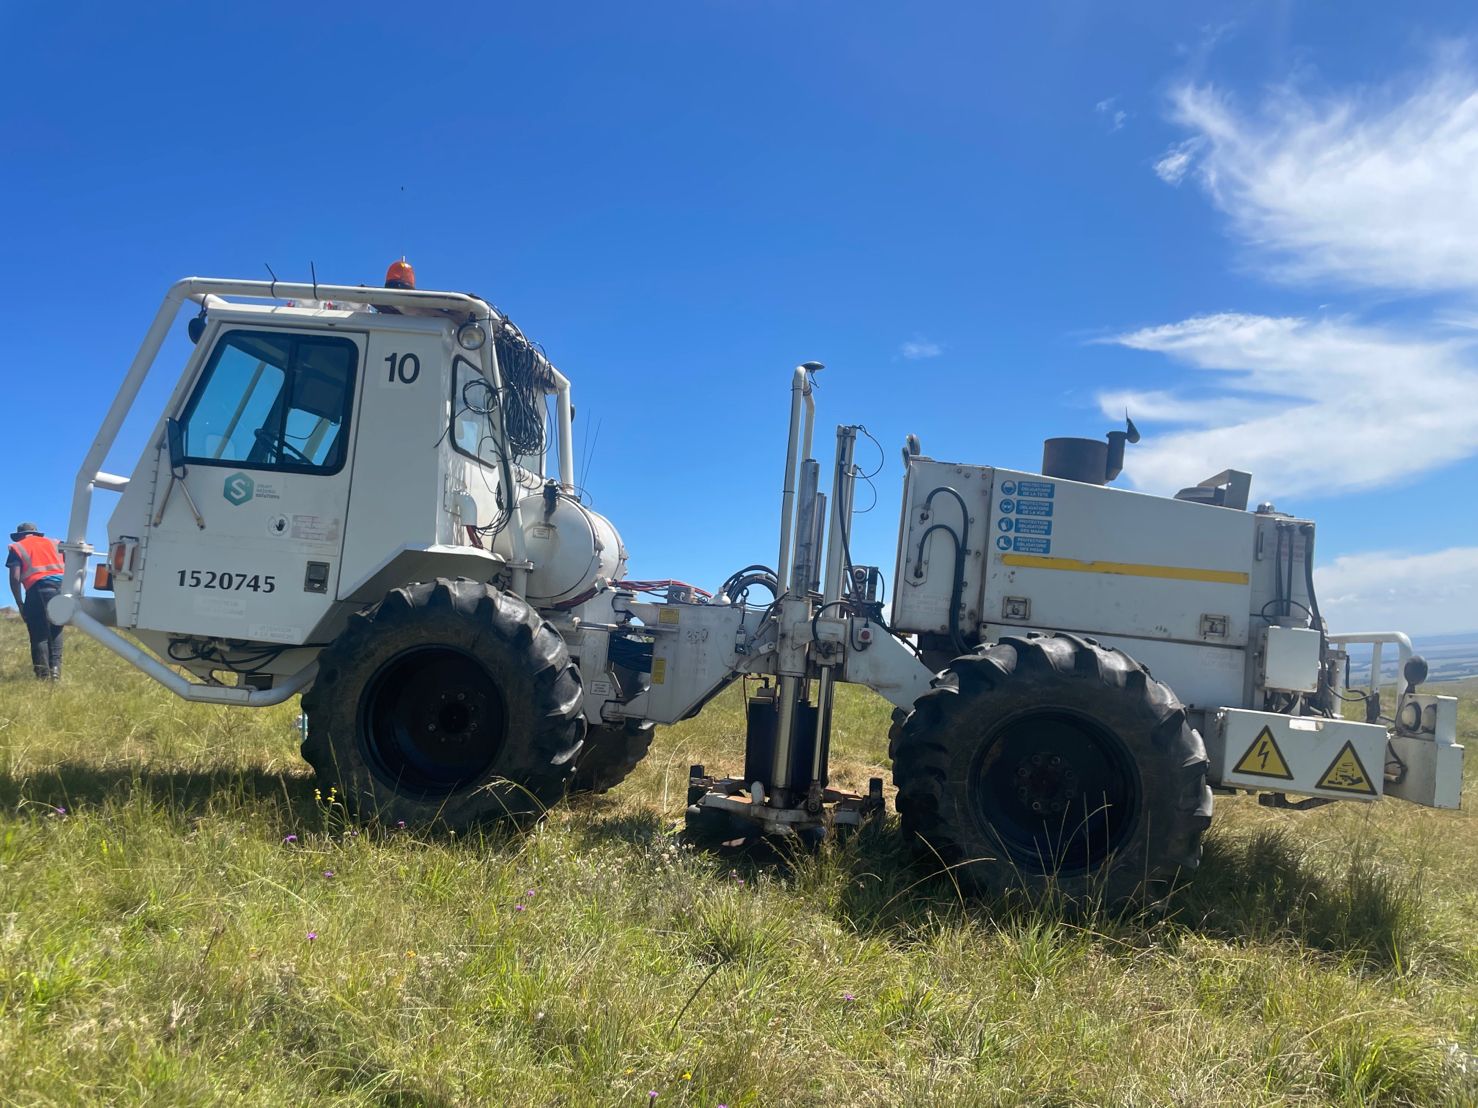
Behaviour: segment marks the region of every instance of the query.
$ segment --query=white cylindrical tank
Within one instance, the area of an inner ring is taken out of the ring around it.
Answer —
[[[627,554],[611,521],[567,496],[561,495],[550,505],[542,493],[524,497],[520,503],[523,530],[528,559],[534,564],[527,581],[527,599],[537,607],[559,607],[577,599],[594,588],[598,579],[619,579],[625,572]],[[505,557],[512,557],[512,543],[504,532],[494,541],[494,550]]]

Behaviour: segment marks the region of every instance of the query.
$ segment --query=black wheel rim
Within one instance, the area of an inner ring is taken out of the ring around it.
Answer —
[[[359,715],[361,743],[375,772],[394,787],[443,796],[485,777],[497,761],[507,729],[507,706],[497,686],[483,665],[466,652],[447,647],[424,647],[400,653],[381,666],[366,688]]]
[[[1112,731],[1092,719],[1067,710],[1043,709],[1020,714],[998,724],[983,745],[972,774],[971,792],[976,814],[1014,866],[1029,873],[1081,873],[1096,870],[1121,847],[1133,830],[1139,805],[1139,791],[1131,757],[1123,743]]]

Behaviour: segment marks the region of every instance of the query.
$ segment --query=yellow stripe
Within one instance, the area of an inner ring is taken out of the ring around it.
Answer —
[[[1244,572],[1157,565],[1095,561],[1082,561],[1068,558],[1007,553],[1001,556],[1004,564],[1018,567],[1076,572],[1242,585],[1250,582],[1249,574]]]

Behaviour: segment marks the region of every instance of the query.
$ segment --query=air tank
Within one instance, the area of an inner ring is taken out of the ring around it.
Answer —
[[[625,574],[627,554],[616,530],[609,520],[566,495],[552,496],[542,492],[520,500],[521,517],[527,556],[534,566],[527,578],[526,598],[538,608],[571,606],[594,588],[598,579],[619,579]],[[512,541],[505,530],[494,542],[495,552],[512,559]]]

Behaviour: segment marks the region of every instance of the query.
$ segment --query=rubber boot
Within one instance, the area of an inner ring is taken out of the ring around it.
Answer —
[[[50,680],[52,675],[48,668],[40,666],[33,667],[35,679],[43,681]]]
[[[61,671],[59,666],[53,666],[50,671],[50,679],[53,681],[60,681],[61,677]]]

